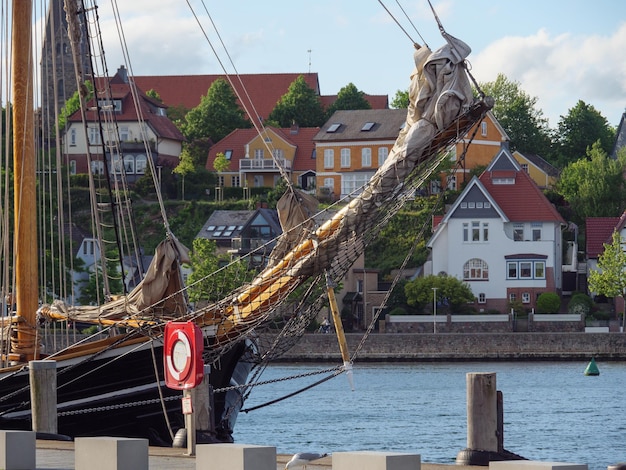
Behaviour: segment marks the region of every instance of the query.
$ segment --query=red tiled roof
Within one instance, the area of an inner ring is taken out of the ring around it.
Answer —
[[[231,77],[232,83],[235,90],[242,98],[244,103],[250,114],[254,115],[254,109],[256,109],[256,114],[266,120],[279,99],[287,92],[289,87],[300,75],[304,76],[305,82],[319,95],[319,81],[317,73],[278,73],[276,74],[243,74]],[[155,90],[167,106],[182,106],[188,109],[196,107],[200,102],[202,97],[207,95],[208,90],[214,81],[220,78],[228,81],[227,75],[181,75],[177,76],[133,76],[138,87],[144,90]],[[255,107],[250,105],[251,100]]]
[[[295,146],[296,150],[292,170],[299,171],[315,170],[316,166],[315,159],[312,158],[315,146],[312,139],[319,132],[319,128],[299,128],[296,134],[289,128],[278,128],[268,127],[287,142]],[[257,136],[257,130],[253,128],[248,129],[236,129],[229,134],[210,148],[207,160],[206,167],[208,170],[213,171],[213,163],[218,153],[224,153],[228,150],[233,151],[230,160],[231,164],[230,168],[232,172],[239,167],[239,161],[245,158],[246,151],[245,146]]]
[[[511,222],[539,221],[545,221],[565,223],[565,221],[555,208],[547,199],[535,183],[525,171],[519,171],[514,173],[515,177],[515,184],[494,184],[492,180],[492,172],[486,171],[480,175],[479,179],[499,206],[504,212]],[[497,171],[500,177],[504,171]]]
[[[617,227],[620,221],[620,217],[591,217],[586,219],[585,225],[586,241],[586,248],[587,258],[598,258],[601,253],[603,253],[605,243],[610,243],[613,232]]]

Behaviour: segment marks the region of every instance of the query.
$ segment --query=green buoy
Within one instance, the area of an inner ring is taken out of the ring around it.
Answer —
[[[590,362],[588,364],[585,370],[584,374],[587,376],[599,376],[600,374],[599,370],[593,357]]]

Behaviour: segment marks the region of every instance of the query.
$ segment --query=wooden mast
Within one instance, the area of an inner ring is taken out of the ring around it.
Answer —
[[[14,204],[14,239],[16,291],[14,297],[18,316],[17,335],[17,342],[12,345],[12,353],[19,356],[20,361],[32,360],[37,357],[36,314],[38,306],[38,271],[35,180],[35,132],[32,51],[31,42],[32,0],[12,0],[12,74],[13,120]]]

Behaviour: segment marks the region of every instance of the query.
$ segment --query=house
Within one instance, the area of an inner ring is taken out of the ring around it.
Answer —
[[[274,187],[281,177],[281,169],[293,184],[308,190],[315,189],[316,154],[313,138],[318,132],[320,128],[302,128],[295,125],[290,128],[282,128],[266,127],[259,133],[255,128],[235,130],[211,147],[207,156],[206,168],[210,171],[214,171],[214,163],[218,154],[223,154],[230,163],[228,169],[218,173],[219,187]]]
[[[264,267],[268,257],[275,244],[275,240],[282,232],[280,224],[276,210],[260,207],[255,210],[247,211],[218,210],[213,212],[195,238],[205,238],[216,242],[218,253],[229,253],[232,257],[239,258],[251,254],[250,263],[251,267]]]
[[[318,192],[334,195],[334,198],[355,194],[373,175],[386,159],[406,119],[406,109],[370,109],[368,110],[346,110],[336,111],[313,138],[317,155],[316,170],[316,177]]]
[[[520,165],[523,171],[527,172],[536,184],[542,189],[553,189],[555,186],[560,173],[558,169],[536,154],[526,153],[523,154],[518,151],[514,151],[513,156]]]
[[[107,161],[114,175],[124,172],[127,180],[132,183],[145,174],[149,157],[154,163],[155,167],[162,166],[173,168],[178,164],[184,138],[181,132],[166,116],[166,108],[158,101],[149,97],[139,88],[136,94],[138,101],[136,106],[125,68],[121,67],[109,82],[110,98],[94,100],[87,104],[92,110],[95,106],[106,107],[113,111],[114,122],[105,123],[103,130],[99,125],[96,111],[91,110],[86,112],[88,128],[85,133],[80,111],[70,116],[63,137],[64,156],[72,174],[88,172],[88,153],[91,153],[91,171],[96,174],[104,174],[104,162]],[[110,157],[112,147],[115,155]]]
[[[615,230],[621,235],[622,239],[626,239],[626,210],[621,217],[593,217],[587,218],[585,222],[586,238],[586,246],[587,278],[590,272],[598,270],[598,261],[600,256],[604,251],[604,244],[612,244],[612,237]],[[624,308],[624,300],[622,297],[614,298],[616,311],[622,312]],[[595,298],[596,293],[590,291],[589,295]]]
[[[431,251],[430,258],[425,267],[425,274],[443,274],[456,277],[469,285],[476,298],[476,307],[482,311],[493,309],[505,312],[510,301],[521,301],[527,309],[535,308],[537,297],[544,292],[560,292],[562,288],[562,241],[561,230],[567,224],[530,177],[520,166],[507,147],[503,146],[480,177],[473,177],[446,214],[434,221],[433,234],[427,245]]]
[[[433,181],[430,189],[430,193],[438,193],[445,184],[447,189],[460,190],[471,178],[472,173],[476,174],[476,170],[487,167],[502,145],[507,145],[510,140],[509,136],[490,110],[483,120],[475,125],[471,130],[450,149],[450,158],[456,164],[449,174],[442,175],[440,181]],[[554,187],[559,174],[558,170],[538,155],[516,151],[512,154],[524,171],[528,173],[538,186],[543,189]]]

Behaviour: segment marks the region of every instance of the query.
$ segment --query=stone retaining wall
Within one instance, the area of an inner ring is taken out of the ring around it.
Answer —
[[[598,360],[626,360],[626,333],[503,333],[491,334],[487,333],[467,334],[448,333],[438,334],[404,334],[372,333],[361,346],[355,361],[369,362],[374,361],[468,361],[488,360],[493,361],[516,360],[590,360],[591,356]],[[332,334],[306,334],[297,344],[279,359],[286,362],[341,362],[341,356],[336,336]],[[363,338],[363,333],[346,333],[350,355],[353,355]]]

